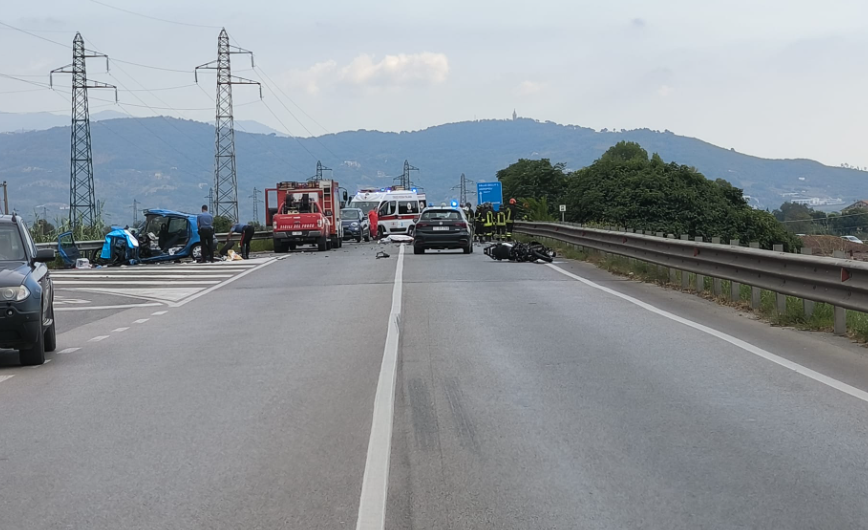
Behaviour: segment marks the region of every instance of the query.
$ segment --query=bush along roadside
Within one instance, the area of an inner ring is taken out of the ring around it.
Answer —
[[[779,312],[776,292],[761,290],[758,308],[752,308],[752,287],[740,284],[736,298],[732,298],[732,285],[730,281],[703,277],[702,297],[750,313],[775,326],[785,326],[807,331],[834,332],[834,309],[831,305],[806,301],[796,297],[786,296],[785,311]],[[611,273],[638,281],[655,284],[670,289],[697,294],[696,274],[675,270],[671,275],[668,268],[629,258],[578,247],[547,238],[519,235],[515,238],[522,241],[537,240],[557,250],[559,257],[587,262]],[[862,344],[868,343],[868,313],[848,310],[846,314],[847,337]],[[682,274],[688,274],[689,288],[685,289]]]

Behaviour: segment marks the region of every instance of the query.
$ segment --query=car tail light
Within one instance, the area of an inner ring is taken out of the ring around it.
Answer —
[[[456,222],[454,226],[455,226],[458,228],[462,228],[466,229],[467,227],[467,223],[463,222]]]
[[[426,222],[418,222],[416,225],[417,228],[426,227],[430,226],[430,224]]]

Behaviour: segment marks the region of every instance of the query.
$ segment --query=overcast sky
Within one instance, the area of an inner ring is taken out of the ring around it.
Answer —
[[[197,0],[106,0],[101,3],[139,13],[126,13],[91,0],[35,0],[31,2],[4,2],[0,21],[68,45],[79,30],[89,47],[118,59],[182,72],[156,70],[114,62],[109,75],[99,60],[88,61],[89,78],[119,85],[121,106],[115,107],[110,91],[91,91],[91,111],[110,109],[151,117],[155,112],[212,122],[215,86],[213,71],[200,76],[201,90],[193,84],[192,68],[216,58],[218,28],[225,26],[236,44],[255,52],[256,71],[244,56],[233,56],[233,72],[259,80],[270,76],[261,103],[256,87],[235,87],[236,119],[260,121],[276,129],[300,136],[359,129],[400,131],[465,120],[509,117],[514,107],[520,116],[603,129],[665,129],[758,156],[776,158],[807,157],[831,164],[868,165],[868,76],[866,72],[868,4],[865,0],[537,0],[447,0],[431,1],[367,0],[321,0],[316,2]],[[0,73],[46,83],[48,70],[70,63],[72,51],[0,25]],[[0,77],[0,112],[68,111],[69,89],[51,91]],[[194,27],[153,20],[141,15],[205,27]],[[60,76],[54,82],[68,87],[69,76]]]

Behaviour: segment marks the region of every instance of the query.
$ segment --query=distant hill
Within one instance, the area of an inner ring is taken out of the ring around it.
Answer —
[[[70,119],[69,115],[62,115],[45,112],[33,113],[14,113],[0,112],[0,133],[36,131],[49,129],[49,128],[66,126],[70,124]],[[94,121],[123,118],[127,117],[124,113],[108,110],[106,111],[95,112],[91,114],[91,120]]]
[[[451,188],[457,184],[461,173],[478,182],[495,180],[495,172],[522,158],[549,158],[574,170],[589,164],[620,139],[637,142],[650,152],[657,152],[666,160],[694,166],[711,179],[723,178],[742,188],[756,206],[771,209],[794,197],[840,198],[845,205],[868,196],[868,175],[859,170],[829,167],[810,160],[766,160],[717,147],[700,140],[647,129],[615,132],[597,132],[591,129],[525,119],[463,122],[442,125],[415,132],[388,133],[361,130],[310,138],[292,138],[236,131],[239,196],[243,221],[252,219],[252,190],[266,188],[281,180],[298,180],[314,175],[316,160],[333,169],[332,176],[352,192],[360,185],[388,186],[401,173],[404,159],[421,170],[411,174],[415,184],[424,187],[430,199],[441,202],[457,195]],[[213,179],[214,129],[206,123],[168,118],[98,120],[92,125],[96,191],[113,223],[131,222],[134,198],[141,208],[161,207],[193,211],[204,203]],[[68,201],[69,169],[69,127],[59,127],[41,131],[0,135],[0,178],[9,182],[10,204],[25,216],[44,209],[50,220],[65,214],[61,209]]]

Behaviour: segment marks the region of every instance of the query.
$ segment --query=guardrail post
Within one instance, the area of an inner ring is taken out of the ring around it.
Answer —
[[[810,319],[813,314],[815,306],[815,302],[807,299],[803,299],[803,307],[804,313],[806,318]],[[812,248],[807,248],[803,247],[800,252],[804,255],[812,255]]]
[[[696,290],[698,294],[702,295],[705,290],[705,276],[701,274],[696,274],[695,276]],[[696,236],[693,240],[698,243],[703,243],[703,238],[700,236]]]
[[[833,306],[834,322],[834,333],[837,335],[844,336],[847,334],[846,323],[846,309],[837,306]],[[843,251],[833,251],[833,258],[846,259],[846,253]]]
[[[731,281],[730,295],[731,301],[740,301],[740,283],[733,281]],[[733,239],[729,241],[731,247],[739,247],[741,242],[737,239]]]
[[[681,284],[684,291],[688,291],[690,288],[690,273],[686,270],[681,270],[682,280]],[[689,235],[680,235],[680,239],[684,241],[689,241]]]
[[[669,279],[671,284],[677,284],[677,269],[670,267],[668,268],[669,272]],[[666,237],[668,239],[675,239],[675,238],[674,234],[667,234]]]
[[[722,283],[721,279],[717,278],[713,278],[713,295],[716,297],[720,297],[722,293]],[[720,245],[722,240],[718,237],[712,237],[712,244]]]
[[[787,298],[785,294],[775,292],[776,302],[776,309],[778,314],[782,315],[786,313],[786,302]],[[772,249],[776,252],[784,252],[784,248],[782,244],[774,244]]]
[[[756,310],[761,307],[761,299],[762,289],[751,285],[751,307]],[[759,249],[760,247],[759,242],[752,242],[748,245],[752,248]]]

